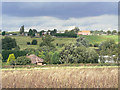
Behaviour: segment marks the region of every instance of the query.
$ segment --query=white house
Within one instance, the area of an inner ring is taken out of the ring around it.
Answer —
[[[101,57],[104,59],[105,63],[118,63],[114,61],[114,59],[115,55],[110,56],[106,55],[107,56],[99,56],[98,62],[100,62],[98,63],[102,62]]]

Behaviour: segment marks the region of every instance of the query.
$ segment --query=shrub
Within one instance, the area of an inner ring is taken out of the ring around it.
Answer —
[[[95,42],[94,47],[98,47],[100,45],[96,43]]]
[[[33,39],[31,44],[33,45],[37,45],[37,40],[34,39],[34,41]]]
[[[57,46],[60,44],[56,43],[56,47]]]
[[[27,45],[30,45],[32,43],[28,42],[27,41]]]
[[[18,57],[16,60],[16,65],[26,65],[31,63],[31,60],[25,56],[20,56],[22,57]]]
[[[94,45],[90,44],[88,45],[91,47]]]
[[[7,63],[11,65],[15,65],[15,58],[14,54],[9,54],[9,56],[7,62]]]
[[[3,50],[2,53],[3,60],[2,58],[3,62],[6,62],[7,58],[8,60],[9,54],[14,54],[16,58],[22,56],[26,56],[27,53],[29,53],[25,50],[20,51],[18,50]]]

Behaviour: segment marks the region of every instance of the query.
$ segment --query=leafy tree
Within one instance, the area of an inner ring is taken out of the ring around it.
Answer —
[[[32,30],[34,31],[32,32],[37,33],[37,30],[35,29]]]
[[[39,35],[42,36],[45,31],[43,30],[41,31],[40,31]]]
[[[20,30],[20,34],[23,34],[24,32],[24,26],[25,25],[21,26]]]
[[[6,33],[4,30],[2,33],[2,35],[3,37]]]
[[[78,47],[84,45],[82,46],[89,47],[89,42],[83,37],[78,37],[76,41],[77,41],[76,44]]]
[[[110,35],[111,33],[110,29],[109,31],[108,29],[107,34]]]
[[[102,55],[112,55],[114,51],[115,49],[116,51],[117,45],[116,46],[115,41],[111,39],[110,39],[108,40],[107,40],[103,42],[99,45],[99,49],[100,49]]]
[[[75,33],[79,33],[77,32],[81,30],[77,27],[75,27],[75,28],[71,30],[75,31]]]
[[[84,46],[80,46],[78,47],[72,44],[67,45],[61,52],[60,55],[60,62],[63,63],[98,63],[98,55],[95,50],[87,48]]]
[[[20,56],[22,57],[18,57],[16,60],[16,65],[26,65],[31,63],[31,60],[25,56]]]
[[[116,32],[118,31],[114,30],[112,31],[112,35],[114,35],[118,33]]]
[[[28,36],[34,37],[35,35],[35,31],[34,31],[31,29],[29,29]]]
[[[54,52],[52,55],[51,59],[51,63],[54,64],[59,64],[60,63],[59,59],[60,57],[59,52]]]
[[[13,39],[10,37],[4,37],[6,38],[2,39],[2,49],[7,50],[12,50],[10,49],[14,48],[18,46],[15,39]]]
[[[7,62],[7,63],[11,65],[15,65],[15,61],[16,62],[14,54],[9,54],[9,56]]]
[[[42,37],[42,41],[44,41],[40,43],[40,46],[45,46],[52,47],[56,47],[51,43],[55,40],[49,35],[46,35]]]
[[[32,45],[37,45],[37,40],[33,39],[35,40],[32,40]]]

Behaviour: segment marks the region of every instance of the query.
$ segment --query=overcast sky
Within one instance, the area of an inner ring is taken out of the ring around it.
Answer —
[[[25,25],[25,30],[28,31],[31,27],[32,29],[34,28],[38,30],[39,31],[45,29],[43,30],[48,30],[48,29],[52,30],[53,29],[64,30],[68,29],[70,30],[74,28],[76,26],[80,28],[82,30],[102,30],[100,29],[106,30],[111,29],[109,30],[117,29],[118,27],[118,7],[118,3],[112,2],[3,2],[2,5],[3,29],[3,30],[8,31],[18,31],[21,25]]]

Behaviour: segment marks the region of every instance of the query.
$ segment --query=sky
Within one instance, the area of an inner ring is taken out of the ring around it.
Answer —
[[[43,30],[51,30],[56,29],[61,31],[64,30],[70,30],[74,28],[75,26],[80,28],[80,30],[111,30],[116,29],[117,31],[118,25],[118,3],[116,2],[3,2],[2,5],[2,21],[3,19],[2,26],[2,30],[9,31],[18,31],[23,24],[25,27],[25,31],[27,31],[31,28],[32,29],[37,29],[38,31]]]

